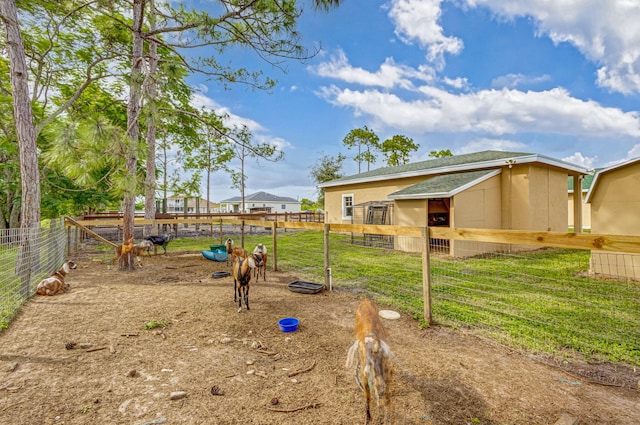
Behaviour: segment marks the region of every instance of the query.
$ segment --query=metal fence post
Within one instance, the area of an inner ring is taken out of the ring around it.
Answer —
[[[422,260],[423,292],[424,312],[424,319],[430,326],[432,323],[431,294],[431,286],[430,278],[431,274],[430,267],[430,257],[429,228],[425,226],[422,230],[423,247]]]

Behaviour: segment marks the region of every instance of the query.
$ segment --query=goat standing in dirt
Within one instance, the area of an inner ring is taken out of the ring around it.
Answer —
[[[228,238],[225,243],[227,254],[227,266],[231,262],[235,261],[236,256],[241,259],[241,260],[247,258],[247,252],[241,247],[235,247],[234,242],[231,238]]]
[[[262,266],[255,268],[255,275],[256,281],[257,283],[261,274],[266,282],[266,277],[267,255],[267,249],[265,245],[261,243],[256,245],[253,251],[254,256],[256,254],[262,256]]]
[[[234,290],[234,302],[238,301],[238,312],[240,313],[242,309],[242,301],[244,301],[247,310],[249,310],[249,302],[248,302],[250,283],[252,271],[254,269],[262,264],[262,259],[260,255],[252,254],[246,258],[242,259],[238,257],[234,257],[233,264]]]
[[[157,255],[157,250],[158,246],[162,247],[164,251],[164,255],[167,256],[167,247],[170,241],[173,240],[173,234],[169,233],[164,235],[153,235],[143,238],[151,243],[154,251],[154,255]]]
[[[65,276],[69,273],[71,269],[76,269],[77,265],[72,261],[66,261],[59,270],[40,282],[37,287],[37,294],[51,296],[70,291],[70,285],[65,282]]]
[[[364,395],[365,403],[365,424],[370,424],[372,417],[372,398],[375,398],[378,409],[385,424],[390,423],[392,410],[391,402],[392,364],[393,354],[385,341],[386,334],[378,314],[378,309],[370,299],[365,298],[360,302],[355,315],[355,333],[356,340],[349,350],[347,358],[347,366],[352,365],[357,356],[356,380]]]
[[[127,242],[128,243],[115,247],[116,255],[111,261],[110,265],[114,265],[117,262],[122,262],[125,256],[130,252],[132,253],[132,258],[135,263],[138,267],[142,268],[142,257],[146,251],[148,253],[154,246],[152,242],[148,240],[143,240],[138,244],[134,246],[134,239],[130,238]]]

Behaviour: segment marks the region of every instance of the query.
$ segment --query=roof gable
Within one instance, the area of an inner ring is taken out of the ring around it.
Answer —
[[[390,194],[387,198],[396,200],[409,199],[448,198],[453,196],[494,176],[501,174],[502,170],[499,169],[495,170],[483,170],[457,173],[442,175],[437,175],[417,184],[413,185]]]
[[[618,169],[630,166],[640,163],[640,157],[633,159],[616,164],[609,167],[597,170],[593,178],[593,181],[590,187],[584,202],[588,204],[591,200],[592,195],[595,191],[598,184],[599,180],[601,180],[601,176],[605,174],[613,171]]]

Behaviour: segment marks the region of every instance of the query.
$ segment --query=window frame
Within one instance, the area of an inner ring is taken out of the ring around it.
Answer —
[[[343,221],[344,220],[352,220],[353,218],[353,210],[355,202],[354,201],[354,197],[353,193],[350,194],[342,194],[341,212]],[[351,210],[351,214],[347,216],[347,209],[350,208]],[[346,199],[350,199],[350,205],[347,205]]]

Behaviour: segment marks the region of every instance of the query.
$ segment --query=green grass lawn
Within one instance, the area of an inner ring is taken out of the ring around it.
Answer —
[[[468,327],[517,348],[553,354],[579,352],[594,360],[620,361],[640,366],[640,284],[636,282],[594,279],[588,276],[590,252],[555,248],[515,254],[453,260],[431,256],[432,308],[434,322],[442,324]],[[334,288],[361,288],[382,303],[411,315],[417,319],[416,326],[423,326],[423,296],[421,254],[365,247],[351,244],[349,235],[330,234],[330,263]],[[278,268],[312,281],[325,282],[323,236],[321,232],[279,232],[278,237]],[[245,247],[249,249],[260,241],[271,247],[271,236],[245,235]]]

